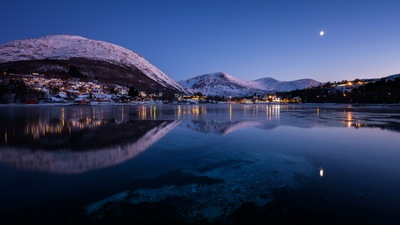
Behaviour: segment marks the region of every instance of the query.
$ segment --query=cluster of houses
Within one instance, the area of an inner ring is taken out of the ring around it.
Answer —
[[[8,75],[22,79],[27,86],[34,90],[44,93],[45,97],[44,98],[46,102],[56,102],[54,103],[72,102],[84,104],[89,103],[106,103],[119,102],[142,101],[154,101],[154,97],[161,97],[163,93],[151,94],[141,91],[137,92],[137,96],[128,97],[129,87],[122,86],[114,84],[102,84],[96,81],[91,81],[87,82],[81,81],[77,78],[73,79],[65,80],[57,78],[46,78],[44,74],[33,73],[31,74],[10,74]],[[37,100],[29,99],[27,103],[34,103],[38,102]]]

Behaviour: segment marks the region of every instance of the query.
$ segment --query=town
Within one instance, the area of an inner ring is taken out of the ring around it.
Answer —
[[[78,78],[71,78],[67,80],[58,78],[49,78],[43,74],[35,73],[25,74],[3,73],[0,82],[0,89],[1,103],[23,103],[27,104],[50,103],[96,104],[134,103],[197,103],[208,102],[207,97],[200,94],[188,95],[180,93],[175,93],[173,100],[163,96],[163,92],[148,93],[138,90],[133,87],[122,86],[117,84],[101,83],[96,80],[90,81],[82,81]]]
[[[167,96],[163,96],[162,92],[147,93],[140,90],[140,87],[130,87],[107,83],[102,83],[96,80],[88,81],[83,81],[78,78],[61,79],[56,77],[50,77],[40,73],[23,74],[5,73],[1,75],[0,84],[0,103],[5,104],[13,103],[30,104],[46,104],[50,103],[69,104],[89,104],[93,105],[100,104],[153,104],[157,103],[170,104],[188,104],[211,103],[219,103],[224,102],[246,104],[278,103],[282,104],[289,103],[305,103],[309,102],[320,103],[328,102],[343,103],[369,102],[376,103],[388,103],[397,102],[399,93],[396,88],[390,88],[392,85],[396,86],[400,78],[394,79],[356,79],[352,81],[344,80],[340,82],[328,82],[316,87],[311,87],[306,89],[283,92],[273,92],[261,94],[255,93],[251,96],[240,97],[236,96],[206,96],[199,92],[191,94],[179,93],[175,93],[173,97]],[[379,90],[383,87],[385,91]]]

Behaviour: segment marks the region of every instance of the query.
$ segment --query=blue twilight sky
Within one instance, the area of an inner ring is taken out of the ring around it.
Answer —
[[[137,52],[176,81],[207,73],[222,71],[244,80],[252,80],[264,77],[271,77],[281,80],[291,80],[303,78],[312,78],[322,82],[329,81],[340,81],[345,79],[381,77],[400,72],[400,0],[394,0],[162,0],[70,0],[66,1],[50,0],[2,0],[0,19],[0,45],[16,39],[24,39],[56,34],[66,34],[77,35],[92,39],[107,41]],[[318,35],[322,29],[326,32],[324,36]]]

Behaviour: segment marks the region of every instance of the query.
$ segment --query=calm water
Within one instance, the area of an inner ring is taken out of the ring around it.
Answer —
[[[300,105],[241,105],[219,104],[214,105],[46,106],[0,106],[0,224],[400,224],[400,184],[400,106]]]

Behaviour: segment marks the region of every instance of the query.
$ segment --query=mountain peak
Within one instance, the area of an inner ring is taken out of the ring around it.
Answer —
[[[231,76],[224,72],[214,72],[216,73],[206,74],[204,75],[208,75],[224,78]]]

